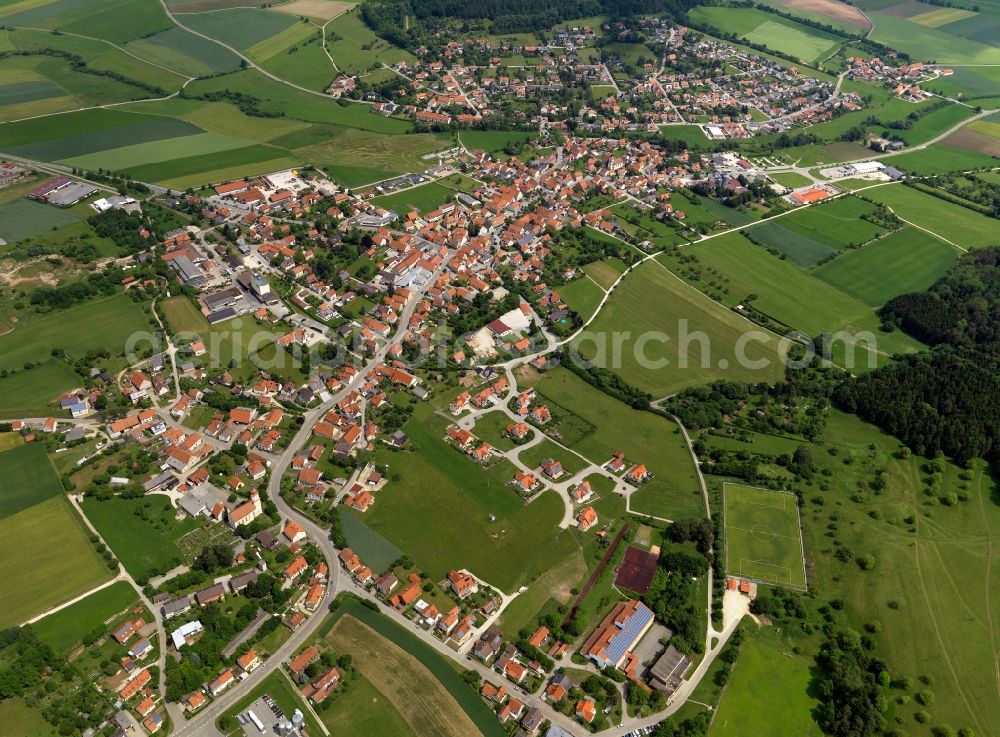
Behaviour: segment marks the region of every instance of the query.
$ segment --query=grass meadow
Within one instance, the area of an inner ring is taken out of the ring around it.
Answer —
[[[345,538],[350,546],[373,571],[381,573],[389,569],[394,562],[403,554],[401,550],[366,525],[360,515],[349,511],[345,510],[340,517]]]
[[[574,341],[573,346],[582,357],[600,366],[612,369],[628,382],[657,397],[667,396],[684,388],[720,379],[755,382],[776,380],[783,373],[778,360],[776,337],[765,336],[746,345],[745,357],[753,362],[766,361],[764,368],[750,368],[738,360],[734,348],[741,335],[754,328],[751,324],[674,276],[658,263],[645,263],[632,271],[615,290],[587,332]],[[681,339],[697,331],[708,338],[686,341]],[[630,335],[622,333],[622,326],[628,326]],[[619,349],[613,343],[617,337]]]
[[[558,368],[540,375],[524,367],[519,375],[519,386],[534,386],[545,402],[559,406],[559,414],[570,413],[594,429],[572,442],[562,441],[597,465],[603,465],[616,451],[624,451],[629,462],[646,464],[655,477],[632,494],[631,503],[633,511],[671,519],[699,517],[704,514],[704,506],[693,462],[677,425],[668,419],[650,412],[635,410],[592,387],[567,369]]]
[[[931,232],[966,249],[1000,244],[1000,239],[995,220],[909,187],[901,186],[884,186],[865,191],[865,197],[888,205],[899,217]]]
[[[609,289],[627,269],[627,265],[619,259],[615,258],[607,258],[602,260],[589,263],[583,267],[583,271],[601,287],[604,289]]]
[[[197,80],[189,84],[186,90],[192,95],[229,89],[259,98],[266,109],[284,113],[288,117],[308,122],[332,124],[384,133],[404,133],[412,129],[412,122],[374,114],[367,105],[345,102],[343,104],[292,88],[270,79],[252,69],[245,69],[214,78]]]
[[[0,417],[12,419],[24,417],[36,417],[54,414],[64,414],[55,409],[51,405],[59,395],[80,385],[80,376],[63,360],[51,358],[42,362],[30,370],[20,370],[0,379]]]
[[[834,250],[839,250],[851,243],[860,243],[868,241],[886,232],[884,228],[861,218],[875,209],[873,205],[856,197],[844,196],[819,205],[801,209],[781,218],[779,222],[781,227],[798,235],[821,243]],[[753,230],[755,237],[761,232],[759,227]]]
[[[454,195],[454,191],[435,182],[431,182],[393,194],[372,198],[370,202],[385,209],[393,211],[403,217],[412,210],[417,210],[423,214],[433,211]]]
[[[60,348],[73,357],[81,356],[90,349],[105,348],[113,355],[118,355],[125,349],[129,336],[137,332],[150,330],[148,319],[140,306],[123,292],[113,296],[94,300],[40,315],[20,315],[14,330],[0,336],[0,368],[20,370],[25,362],[43,362],[49,359],[53,348]]]
[[[311,163],[321,167],[346,186],[355,187],[408,172],[421,171],[427,168],[430,161],[423,156],[451,147],[453,142],[450,135],[429,133],[398,136],[388,136],[358,129],[327,125],[315,125],[273,140],[274,145],[285,146]]]
[[[5,441],[5,447],[0,457],[5,489],[0,499],[0,518],[8,517],[28,509],[35,505],[61,495],[62,487],[49,462],[44,449],[41,445],[23,444],[15,445],[8,448]]]
[[[336,708],[323,711],[320,716],[323,723],[332,734],[377,734],[383,737],[419,737],[418,733],[411,727],[401,713],[388,698],[365,678],[361,676],[351,686],[349,691],[337,698]]]
[[[26,444],[0,453],[0,477],[6,481],[0,489],[0,532],[6,540],[17,540],[17,544],[8,546],[0,567],[7,602],[0,614],[0,628],[15,625],[110,578],[111,574],[89,540],[89,532],[62,492],[62,487],[42,445]]]
[[[47,643],[57,652],[65,652],[80,642],[86,634],[102,623],[122,613],[138,602],[138,594],[127,581],[119,581],[96,592],[74,604],[44,618],[33,625],[40,639]]]
[[[327,41],[327,49],[339,69],[350,75],[365,71],[376,65],[386,64],[390,66],[400,61],[412,62],[415,58],[408,52],[378,37],[364,24],[356,10],[353,9],[333,19],[326,27]]]
[[[996,554],[990,543],[1000,531],[997,482],[981,461],[964,470],[944,461],[936,483],[926,469],[927,460],[916,456],[897,458],[898,441],[855,417],[834,411],[819,443],[811,450],[820,468],[829,470],[827,491],[805,488],[802,514],[810,587],[846,601],[845,611],[853,613],[848,625],[860,631],[865,623],[880,622],[875,653],[889,663],[895,678],[929,676],[936,699],[929,709],[934,723],[967,727],[986,734],[1000,719],[1000,702],[996,698],[996,619],[988,616],[1000,606],[996,587],[988,585]],[[859,480],[869,477],[872,468],[883,468],[886,486],[881,492],[859,491]],[[926,708],[914,702],[894,707],[909,732],[915,711]],[[856,558],[867,554],[875,555],[875,566],[869,571],[860,570]],[[842,547],[853,555],[842,562],[835,554]],[[959,501],[943,502],[950,493]],[[826,448],[836,448],[837,456],[827,453]]]
[[[47,722],[38,710],[30,708],[20,696],[0,701],[0,722],[13,733],[21,737],[57,737],[59,734],[58,730]]]
[[[553,492],[546,492],[527,505],[507,485],[515,472],[511,464],[496,464],[487,471],[443,441],[448,421],[431,413],[430,406],[420,405],[404,430],[410,437],[413,450],[395,452],[381,445],[375,452],[376,462],[390,466],[390,475],[401,474],[402,481],[390,483],[364,517],[366,525],[410,555],[418,565],[436,580],[455,568],[466,568],[500,589],[510,591],[524,581],[524,562],[541,553],[547,537],[562,517],[563,504]]]
[[[167,497],[160,495],[152,495],[146,498],[134,499],[113,498],[101,501],[89,499],[84,501],[81,508],[129,573],[140,582],[159,572],[164,572],[184,561],[175,541],[200,525],[197,521],[189,519],[179,521],[175,519],[176,514]]]
[[[140,57],[152,63],[158,64],[191,76],[201,76],[233,70],[240,66],[240,58],[224,47],[202,38],[180,27],[174,27],[154,35],[130,42],[125,48]]]
[[[744,643],[709,730],[710,737],[751,737],[762,734],[792,737],[818,737],[821,733],[811,715],[818,703],[810,693],[812,661],[805,656],[792,654],[789,645],[768,629],[757,630],[752,622],[748,622],[748,636]]]
[[[593,315],[604,294],[600,286],[587,276],[582,277],[563,285],[558,288],[558,293],[570,308],[577,313],[585,320]]]

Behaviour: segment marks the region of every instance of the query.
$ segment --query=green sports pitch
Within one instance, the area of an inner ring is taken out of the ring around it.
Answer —
[[[797,498],[792,493],[752,487],[727,482],[724,487],[726,546],[726,568],[729,575],[799,590],[807,589]]]

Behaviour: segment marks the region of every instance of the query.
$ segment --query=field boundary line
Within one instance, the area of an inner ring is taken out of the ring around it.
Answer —
[[[171,68],[155,63],[135,54],[116,44],[108,40],[65,31],[60,31],[61,34],[85,39],[109,45],[125,54],[134,58],[139,61],[161,69],[175,75],[185,79],[189,82],[195,78]],[[12,26],[13,29],[27,30],[45,33],[51,33],[51,30],[38,28],[29,26]]]

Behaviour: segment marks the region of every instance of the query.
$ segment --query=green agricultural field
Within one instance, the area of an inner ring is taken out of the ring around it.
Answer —
[[[856,33],[868,30],[869,26],[860,12],[850,7],[846,9],[840,7],[839,3],[833,1],[824,3],[802,3],[797,0],[761,0],[761,4],[775,8],[782,12],[787,13],[809,20],[831,25],[849,33]]]
[[[0,453],[0,476],[6,482],[0,491],[0,534],[19,541],[17,545],[10,546],[2,562],[2,574],[9,601],[0,616],[0,628],[17,624],[108,579],[111,574],[88,540],[89,532],[62,492],[62,487],[42,445],[27,444]]]
[[[868,246],[842,254],[832,261],[815,270],[815,276],[873,307],[879,307],[893,297],[903,293],[924,291],[954,265],[958,255],[955,249],[929,234],[911,227],[906,227]]]
[[[82,220],[81,216],[75,212],[23,198],[0,204],[0,237],[10,243],[38,235],[50,230]]]
[[[185,26],[197,32],[219,40],[243,52],[281,33],[298,22],[295,17],[256,8],[241,7],[210,12],[180,15],[177,20]]]
[[[889,334],[879,332],[879,320],[868,305],[838,290],[788,261],[777,258],[737,233],[730,233],[694,246],[688,252],[696,255],[703,269],[708,269],[719,275],[712,280],[724,284],[723,304],[732,307],[741,303],[752,293],[758,297],[751,303],[755,309],[791,328],[812,336],[827,332],[842,331],[848,335],[870,333],[878,338],[878,353],[874,357],[883,362],[894,353],[908,353],[919,349],[922,345],[899,331]],[[861,368],[869,364],[864,342],[858,342],[858,354],[851,357],[855,367]],[[668,256],[660,256],[660,260],[678,273],[685,273]],[[840,346],[833,357],[839,362],[846,359],[840,352],[848,349]],[[703,279],[691,284],[705,289]],[[801,295],[810,295],[810,300],[803,300]]]
[[[91,301],[42,315],[21,315],[14,330],[0,336],[0,369],[21,369],[25,362],[42,362],[49,359],[53,348],[60,348],[71,356],[79,356],[94,348],[105,348],[115,356],[123,351],[130,336],[141,331],[150,331],[149,323],[140,306],[124,293]]]
[[[34,52],[27,59],[49,59],[58,61],[59,65],[48,65],[44,75],[76,95],[75,87],[89,77],[91,90],[120,90],[121,83],[109,78],[75,72],[68,74],[69,60],[43,55],[39,57],[36,52],[54,48],[83,58],[88,68],[97,71],[109,71],[124,75],[127,80],[159,88],[151,89],[130,83],[126,84],[127,91],[120,99],[145,99],[177,91],[184,82],[187,76],[170,69],[157,66],[130,55],[110,43],[99,39],[67,34],[56,35],[43,30],[30,30],[22,27],[15,31],[9,31],[6,37],[12,47],[23,52]],[[151,27],[142,32],[154,33],[159,29]]]
[[[942,64],[974,64],[993,65],[1000,64],[1000,48],[993,44],[967,39],[950,33],[943,28],[927,27],[908,19],[878,12],[873,13],[869,12],[869,16],[875,25],[871,38],[876,41],[909,54],[915,59],[932,60]]]
[[[101,501],[90,499],[85,500],[82,507],[87,516],[126,569],[137,581],[142,582],[155,574],[164,572],[183,562],[182,555],[175,541],[200,525],[198,521],[187,519],[180,521],[176,520],[176,513],[167,496],[155,495],[145,498],[135,499],[114,498]]]
[[[570,308],[581,316],[582,320],[587,320],[596,311],[597,307],[604,295],[602,289],[592,280],[588,276],[583,276],[558,288],[558,293]]]
[[[148,33],[169,27],[170,23],[158,3],[147,0],[106,0],[98,10],[86,0],[56,0],[52,2],[12,2],[0,7],[0,18],[4,24],[67,31],[121,43]]]
[[[2,432],[0,435],[0,452],[6,451],[24,445],[24,440],[20,433],[12,432]]]
[[[365,524],[412,556],[419,566],[435,579],[456,567],[467,568],[493,585],[505,591],[514,590],[523,579],[525,561],[540,553],[548,536],[562,516],[563,505],[553,492],[546,492],[528,505],[506,485],[514,476],[510,464],[498,464],[487,472],[443,441],[447,421],[432,414],[428,406],[420,404],[404,430],[411,437],[411,445],[421,451],[395,452],[381,445],[375,452],[376,462],[390,466],[390,475],[401,474],[400,483],[391,482],[365,516]],[[439,514],[440,509],[449,509],[449,515]]]
[[[211,327],[207,320],[190,298],[183,296],[173,296],[157,303],[158,313],[162,316],[170,330],[174,333],[184,333],[207,334]]]
[[[13,82],[0,85],[0,106],[5,106],[62,96],[67,93],[62,87],[47,79],[37,79],[31,81]]]
[[[284,118],[263,118],[246,115],[231,103],[174,98],[167,101],[144,103],[142,108],[145,112],[180,118],[194,124],[204,131],[234,138],[242,138],[259,143],[267,143],[282,136],[307,127],[307,122]]]
[[[760,582],[798,589],[805,589],[807,584],[796,496],[791,493],[756,488],[726,482],[724,490],[726,545],[726,570],[729,575],[747,577]]]
[[[178,152],[183,152],[186,157],[199,156],[211,160],[213,154],[245,147],[251,142],[244,140],[223,136],[212,133],[198,133],[177,138],[165,139],[115,148],[95,153],[64,159],[60,162],[69,166],[93,170],[100,168],[126,172],[144,165],[176,159]]]
[[[985,96],[995,96],[1000,95],[1000,67],[955,67],[952,75],[934,80],[923,85],[928,89],[952,97],[963,97],[972,99]]]
[[[539,614],[549,611],[556,611],[560,605],[566,604],[574,598],[570,590],[585,579],[588,573],[588,565],[581,542],[583,536],[573,528],[561,532],[551,546],[552,559],[539,575],[528,585],[528,589],[517,596],[505,609],[498,625],[504,632],[518,632],[531,624]]]
[[[898,155],[884,157],[882,161],[905,172],[925,176],[988,167],[995,167],[998,159],[988,154],[973,150],[938,144],[927,148]],[[955,140],[953,136],[949,136],[948,143]]]
[[[908,146],[918,145],[935,138],[975,114],[975,110],[965,106],[953,104],[932,111],[924,115],[907,130],[898,130],[886,128],[880,132],[884,135],[894,135],[904,140]]]
[[[61,496],[51,498],[0,520],[0,533],[8,540],[18,539],[18,544],[8,549],[2,562],[2,575],[9,601],[0,615],[0,628],[14,625],[80,594],[110,578],[111,574],[89,540],[89,532],[66,498]],[[58,547],[52,547],[57,539]]]
[[[810,691],[812,682],[812,662],[809,658],[791,653],[791,646],[766,630],[756,631],[754,623],[746,621],[749,633],[744,643],[712,722],[709,737],[753,737],[760,734],[785,735],[799,737],[818,737],[821,733],[811,716],[818,703]]]
[[[403,554],[401,550],[366,525],[360,515],[349,511],[345,507],[340,516],[343,532],[348,544],[372,570],[378,574],[388,570],[395,561]]]
[[[81,377],[64,361],[52,357],[29,370],[20,370],[0,379],[0,417],[10,419],[45,416],[58,412],[49,404],[55,401],[60,394],[79,386]],[[8,333],[3,338],[12,334]]]
[[[257,98],[264,110],[303,121],[332,124],[384,133],[405,133],[413,128],[411,122],[372,113],[370,106],[346,101],[338,101],[298,90],[268,78],[253,69],[245,69],[213,78],[196,80],[187,86],[186,91],[190,96],[197,96],[207,93],[229,90]]]
[[[809,267],[832,255],[836,251],[831,246],[804,235],[800,232],[794,232],[783,225],[788,216],[767,221],[754,228],[748,237],[755,242],[767,248],[775,250],[788,259],[792,263],[800,267]]]
[[[847,39],[756,9],[724,7],[699,7],[689,12],[689,17],[695,22],[716,28],[723,32],[736,34],[755,44],[761,44],[772,50],[790,55],[807,63],[814,63],[826,57]]]
[[[416,209],[423,214],[433,211],[455,194],[452,190],[433,182],[408,189],[398,193],[373,198],[370,202],[385,209],[393,211],[403,217],[412,210]]]
[[[658,263],[645,263],[632,271],[614,291],[595,321],[573,344],[573,348],[584,358],[602,367],[611,369],[628,382],[657,397],[663,397],[685,388],[722,378],[737,381],[771,381],[781,376],[782,368],[777,352],[778,338],[762,333],[744,345],[745,355],[737,356],[735,347],[742,336],[757,328],[672,275]],[[691,335],[696,332],[703,334],[692,340]],[[630,335],[621,334],[626,325]]]
[[[40,160],[55,161],[121,147],[193,135],[203,131],[189,122],[157,116],[106,110],[91,110],[62,115],[37,121],[26,121],[5,126],[5,139],[11,142],[6,149],[16,155]]]
[[[130,608],[139,598],[137,593],[127,581],[119,581],[90,595],[74,604],[46,617],[33,625],[40,639],[47,643],[57,652],[65,652],[80,642],[82,638],[101,624]]]
[[[1000,244],[1000,235],[997,230],[996,221],[980,214],[909,187],[901,186],[886,186],[870,189],[864,193],[867,198],[886,204],[901,218],[908,221],[937,235],[944,240],[953,242],[966,249]]]
[[[518,379],[520,387],[534,386],[542,397],[539,401],[558,405],[562,412],[570,412],[594,430],[570,442],[566,438],[562,441],[597,465],[604,465],[616,451],[624,451],[629,462],[646,464],[655,477],[632,494],[631,503],[633,511],[670,519],[696,518],[704,515],[704,505],[693,461],[677,425],[671,421],[652,413],[633,409],[591,386],[564,367],[540,374],[523,368]]]
[[[311,24],[297,19],[299,21],[286,27],[280,32],[254,44],[247,48],[247,55],[255,61],[262,62],[287,52],[290,48],[298,46],[312,36],[320,34],[319,30]]]
[[[28,509],[47,500],[60,495],[63,491],[58,479],[54,474],[43,447],[37,444],[24,444],[4,450],[0,458],[0,468],[4,482],[4,488],[0,497],[0,520]]]
[[[327,49],[339,69],[350,75],[367,70],[374,64],[392,65],[400,61],[412,62],[415,58],[408,52],[376,36],[362,21],[356,9],[352,9],[329,22],[326,27]]]
[[[131,42],[125,47],[132,53],[152,63],[158,64],[191,76],[201,76],[234,70],[240,66],[240,58],[227,49],[198,36],[180,27],[174,27],[160,33]]]
[[[321,713],[321,719],[332,734],[377,734],[383,737],[420,737],[384,695],[362,676],[353,684],[348,692],[337,699],[335,708],[326,710]]]
[[[212,184],[234,178],[247,177],[293,167],[300,163],[300,159],[290,155],[285,150],[261,144],[252,145],[216,151],[206,155],[191,155],[133,167],[129,169],[130,176],[141,181],[154,182],[179,189],[206,184]]]
[[[862,215],[868,214],[874,211],[874,206],[856,197],[842,196],[824,203],[807,207],[780,218],[780,226],[785,229],[801,236],[823,244],[835,250],[839,250],[852,243],[859,244],[870,240],[886,232],[884,228],[863,219]],[[756,240],[764,226],[752,230]],[[789,258],[797,263],[799,262],[789,254]]]

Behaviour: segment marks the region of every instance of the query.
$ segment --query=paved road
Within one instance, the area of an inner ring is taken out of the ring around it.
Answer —
[[[310,439],[314,423],[351,392],[364,384],[370,371],[385,358],[390,345],[400,340],[408,329],[410,319],[425,291],[443,271],[449,258],[445,258],[423,289],[416,292],[399,317],[397,330],[355,377],[327,402],[305,413],[302,425],[284,452],[272,462],[268,487],[268,495],[284,518],[294,520],[300,524],[322,553],[328,565],[331,577],[326,598],[315,615],[306,620],[281,647],[244,681],[223,694],[185,724],[176,718],[174,723],[182,725],[172,733],[177,737],[206,737],[218,734],[213,722],[266,676],[290,658],[314,633],[324,619],[322,615],[333,593],[342,590],[357,590],[344,574],[337,558],[338,550],[330,539],[328,531],[287,503],[280,494],[281,480],[297,450]]]

